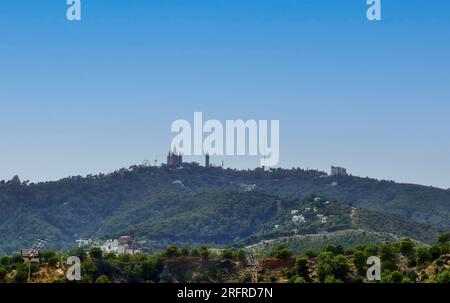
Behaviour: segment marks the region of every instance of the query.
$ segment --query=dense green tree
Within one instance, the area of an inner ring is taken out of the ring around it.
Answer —
[[[246,258],[246,254],[244,250],[240,249],[236,251],[235,256],[235,260],[240,261],[244,261]]]
[[[313,258],[317,257],[317,253],[314,251],[310,249],[308,249],[304,251],[303,254],[305,256],[309,258]]]
[[[241,283],[249,283],[253,282],[253,278],[251,273],[247,272],[245,274],[240,277],[239,278],[238,282]]]
[[[107,283],[111,283],[111,282],[108,276],[104,275],[99,276],[96,280],[95,283],[100,283],[104,284]]]
[[[344,254],[344,249],[342,245],[338,244],[339,245],[326,245],[324,249],[324,251],[327,251],[333,253],[335,255]]]
[[[402,273],[396,270],[397,271],[393,271],[390,276],[390,281],[394,283],[401,283],[403,279],[403,277]]]
[[[234,255],[232,250],[228,249],[224,249],[221,253],[221,258],[224,259],[233,259]]]
[[[431,261],[433,261],[440,258],[441,254],[441,247],[437,244],[432,246],[431,246],[428,251],[431,258]]]
[[[372,244],[367,245],[364,250],[366,256],[374,256],[378,255],[379,248],[378,245],[372,243]]]
[[[143,276],[143,280],[146,281],[152,281],[157,282],[159,278],[159,276],[163,269],[163,265],[162,260],[158,257],[153,257],[149,260],[147,260],[141,263],[141,271]]]
[[[324,282],[326,277],[329,276],[333,276],[334,274],[334,267],[333,254],[330,252],[323,252],[319,254],[318,261],[317,271],[320,282]]]
[[[381,265],[382,271],[389,271],[389,272],[397,270],[397,265],[395,260],[393,259],[381,259]]]
[[[395,271],[397,268],[396,263],[395,246],[390,243],[386,242],[383,242],[380,246],[379,251],[379,255],[382,262],[382,271]]]
[[[209,248],[205,246],[201,246],[199,249],[199,253],[202,258],[207,259],[210,257],[210,252]]]
[[[14,277],[14,282],[17,283],[26,283],[28,279],[28,265],[26,264],[19,264],[16,268],[16,273]]]
[[[269,282],[272,283],[276,283],[278,280],[277,276],[273,275],[270,275],[269,278]]]
[[[332,283],[334,284],[339,283],[343,283],[343,281],[339,279],[338,279],[332,275],[329,275],[325,277],[324,282],[325,283]]]
[[[444,244],[450,241],[450,233],[448,232],[443,232],[445,233],[441,233],[438,238],[438,243],[443,244]]]
[[[2,266],[0,264],[0,282],[3,282],[4,281],[7,274],[7,273],[6,269]]]
[[[333,273],[336,278],[342,280],[346,280],[350,270],[350,266],[347,261],[347,260],[344,256],[340,255],[339,255],[334,258],[333,263],[334,261],[334,268]]]
[[[295,267],[297,275],[302,278],[306,281],[309,280],[309,274],[308,259],[305,257],[299,257],[296,261]]]
[[[56,256],[56,252],[54,251],[41,251],[40,253],[40,257],[46,260],[47,260],[52,257]]]
[[[356,250],[353,256],[354,256],[354,264],[358,272],[358,273],[363,274],[367,269],[367,258],[366,254],[362,251],[360,250]]]
[[[57,265],[57,264],[60,260],[61,259],[57,256],[55,255],[53,256],[52,256],[49,258],[47,260],[48,265],[53,267]]]
[[[9,266],[10,264],[10,258],[7,256],[5,256],[1,258],[0,261],[0,265],[5,266]]]
[[[415,282],[417,279],[417,274],[415,270],[413,268],[412,270],[408,270],[405,274],[405,275],[411,282]]]
[[[416,254],[416,261],[418,265],[421,265],[427,262],[431,261],[431,257],[429,253],[429,249],[426,247],[419,247]]]
[[[20,264],[24,263],[24,261],[22,257],[23,256],[17,255],[13,255],[9,260],[9,264],[12,265],[16,264]]]
[[[168,258],[177,257],[181,256],[182,255],[182,251],[178,248],[176,246],[170,245],[171,246],[167,246],[164,252],[164,256]]]
[[[190,252],[189,249],[184,247],[184,248],[181,249],[181,255],[184,256],[189,256]]]
[[[98,247],[94,247],[92,248],[91,248],[89,252],[89,256],[95,259],[101,259],[103,254],[100,248]]]
[[[332,276],[333,277],[340,280],[346,280],[350,270],[350,266],[348,263],[346,258],[342,255],[334,256],[332,252],[326,251],[319,254],[317,269],[319,280],[324,283],[326,277]]]
[[[289,246],[285,244],[281,244],[276,246],[271,250],[270,255],[271,256],[275,258],[281,259],[283,260],[291,258],[293,253]]]
[[[289,279],[290,284],[291,283],[305,283],[308,281],[304,280],[306,279],[297,275],[293,276]]]
[[[405,256],[410,256],[413,251],[414,247],[414,243],[411,239],[407,238],[402,240],[401,239],[400,246],[400,252]]]
[[[97,268],[95,264],[91,258],[87,258],[81,262],[81,270],[83,277],[84,280],[88,282],[92,282],[94,281],[94,277],[97,271]]]
[[[439,267],[442,267],[445,263],[445,261],[441,259],[436,259],[434,262],[435,265]]]
[[[450,283],[450,270],[445,270],[441,272],[436,276],[435,282],[440,283]]]
[[[383,242],[380,246],[380,258],[385,261],[388,260],[393,260],[395,257],[395,247],[389,243],[387,242]]]

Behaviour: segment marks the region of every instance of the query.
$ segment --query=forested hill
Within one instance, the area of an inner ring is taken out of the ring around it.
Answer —
[[[349,206],[363,208],[362,215],[366,214],[365,209],[376,211],[374,216],[365,215],[365,227],[375,228],[372,217],[379,221],[383,213],[394,215],[386,217],[393,230],[400,229],[399,234],[405,234],[406,229],[413,231],[412,236],[425,241],[437,233],[429,225],[446,230],[450,229],[450,192],[436,188],[351,177],[328,177],[324,172],[280,169],[270,171],[254,170],[243,171],[218,168],[206,168],[193,164],[185,164],[183,169],[136,166],[106,175],[67,178],[59,181],[34,184],[22,182],[17,178],[0,182],[0,251],[15,251],[39,237],[47,237],[60,248],[69,245],[78,237],[106,236],[126,232],[132,233],[142,238],[155,239],[159,241],[178,241],[183,238],[196,243],[232,244],[251,238],[257,239],[274,233],[273,226],[286,221],[279,221],[293,207],[303,207],[313,197],[323,197],[338,201],[340,206],[327,210],[329,215],[336,216],[339,220],[330,220],[325,230],[337,230],[351,227],[352,222],[345,221],[349,216]],[[276,233],[290,232],[291,226],[286,225]],[[281,213],[276,212],[277,203],[281,203]],[[414,224],[420,222],[426,225]]]

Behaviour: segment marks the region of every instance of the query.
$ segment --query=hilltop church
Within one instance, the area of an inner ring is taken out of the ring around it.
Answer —
[[[177,152],[175,148],[172,153],[172,151],[169,151],[169,153],[167,157],[167,165],[172,168],[174,168],[181,167],[183,162],[182,158],[182,154]]]

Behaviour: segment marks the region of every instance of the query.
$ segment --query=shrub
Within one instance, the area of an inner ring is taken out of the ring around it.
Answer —
[[[397,268],[396,262],[394,260],[390,259],[381,259],[382,262],[381,263],[382,271],[389,271],[391,272],[396,270]]]
[[[329,275],[325,277],[324,282],[325,283],[342,283],[344,282],[339,279],[336,279],[334,276],[330,275]]]
[[[236,259],[234,260],[243,261],[246,259],[246,255],[244,250],[240,249],[241,250],[237,250],[234,257]]]
[[[7,273],[6,269],[2,266],[0,266],[0,282],[4,281],[5,278]]]
[[[410,256],[410,255],[413,251],[414,247],[414,243],[411,239],[407,238],[402,240],[401,241],[399,245],[400,247],[400,253],[401,253],[405,256]]]
[[[306,280],[310,279],[309,278],[309,272],[308,263],[308,259],[304,257],[299,257],[296,262],[295,268],[298,275]]]
[[[6,256],[2,258],[1,257],[0,264],[0,265],[5,266],[9,266],[10,264],[10,258]]]
[[[226,249],[222,251],[221,254],[221,258],[226,259],[233,259],[233,251],[228,249]]]
[[[20,264],[16,269],[16,273],[14,277],[14,282],[17,283],[26,283],[28,278],[28,266],[25,264]]]
[[[436,276],[435,281],[438,283],[450,283],[450,270],[445,270],[441,272]]]
[[[277,278],[275,275],[270,275],[269,277],[269,281],[272,283],[276,283],[278,279]]]
[[[408,270],[405,274],[406,277],[413,282],[415,282],[417,278],[417,273],[413,270],[409,271]]]
[[[324,251],[330,252],[334,254],[334,255],[343,254],[344,254],[344,247],[343,249],[342,245],[328,245],[324,247]]]
[[[431,257],[427,248],[425,247],[420,247],[417,251],[416,255],[416,259],[417,265],[421,265],[429,261],[430,261]]]
[[[270,256],[283,260],[291,258],[293,253],[291,249],[285,244],[279,244],[281,245],[277,245],[275,248],[274,247],[270,253]]]
[[[401,283],[403,279],[403,274],[398,271],[393,271],[390,276],[390,281],[394,283]]]
[[[99,276],[96,280],[95,283],[111,283],[111,282],[108,276],[104,275]]]
[[[101,259],[103,254],[102,253],[101,249],[97,247],[94,247],[90,249],[89,254],[92,258],[97,259]]]
[[[303,255],[304,255],[308,258],[313,258],[317,257],[317,253],[314,251],[309,249],[305,251],[304,251]]]
[[[297,275],[295,276],[294,276],[290,279],[289,280],[290,283],[306,283],[306,280],[304,278]]]
[[[181,256],[182,254],[181,250],[179,250],[176,246],[170,245],[171,246],[167,246],[164,252],[164,256],[167,258],[171,258]]]
[[[444,244],[450,241],[450,233],[446,232],[442,233],[441,233],[438,238],[438,243],[443,244]]]
[[[330,252],[322,252],[319,256],[318,265],[317,269],[319,280],[323,283],[328,276],[336,277],[334,278],[338,279],[342,279],[342,280],[346,279],[350,269],[350,267],[347,261],[344,256],[340,255],[333,257],[333,254]]]
[[[435,260],[439,258],[441,255],[441,250],[439,245],[433,245],[429,250],[429,254],[431,258],[431,260]]]
[[[19,255],[16,255],[12,256],[9,260],[10,265],[23,264],[24,262],[23,258]]]
[[[253,280],[251,273],[246,272],[245,274],[240,277],[238,282],[241,283],[251,283]]]
[[[59,261],[59,257],[57,256],[53,256],[47,259],[47,261],[48,265],[53,267],[56,266]]]
[[[344,280],[345,280],[350,270],[350,267],[345,257],[341,255],[339,255],[334,258],[334,276],[339,279]]]
[[[443,261],[445,260],[439,259],[438,259],[433,262],[437,265],[435,266],[441,267],[443,266],[445,262]]]
[[[354,253],[353,258],[354,256],[354,264],[357,270],[360,274],[363,274],[365,271],[367,267],[367,263],[366,265],[367,259],[365,253],[362,251],[358,250]]]

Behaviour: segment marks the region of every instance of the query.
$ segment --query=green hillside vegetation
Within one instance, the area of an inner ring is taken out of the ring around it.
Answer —
[[[365,263],[369,256],[378,256],[381,260],[381,283],[450,283],[450,234],[442,234],[434,245],[422,245],[406,238],[394,243],[388,242],[366,244],[350,248],[339,245],[325,245],[318,252],[306,251],[300,255],[294,255],[291,249],[285,244],[276,245],[264,254],[256,255],[258,262],[256,271],[249,261],[248,253],[239,249],[225,249],[215,252],[204,246],[192,249],[169,246],[162,251],[151,254],[121,255],[112,254],[104,255],[96,247],[88,251],[78,249],[63,255],[51,251],[41,252],[41,264],[34,264],[31,268],[31,283],[68,283],[65,276],[66,266],[63,261],[69,256],[78,256],[81,261],[81,283],[141,283],[210,282],[236,282],[321,283],[354,283],[369,282],[365,276],[369,266]],[[0,257],[0,283],[27,283],[27,267],[20,256]]]
[[[438,229],[449,229],[450,192],[435,188],[352,177],[334,178],[327,177],[321,172],[296,169],[289,170],[279,169],[268,172],[257,170],[242,171],[218,168],[204,168],[194,164],[186,164],[183,169],[136,166],[106,175],[67,178],[59,181],[35,184],[20,181],[17,177],[0,183],[0,253],[10,253],[29,246],[36,238],[48,238],[50,247],[57,249],[71,248],[77,238],[103,238],[129,234],[142,241],[149,250],[159,249],[169,244],[192,245],[243,246],[262,240],[285,236],[352,229],[391,233],[400,237],[407,236],[423,242],[432,242],[436,237]],[[321,223],[314,213],[304,213],[306,224],[294,225],[290,211],[294,209],[302,210],[306,207],[318,207],[321,214],[328,216],[327,223]],[[329,197],[330,204],[325,205],[325,198],[314,204],[314,197]],[[358,215],[352,218],[350,206],[358,207]],[[338,186],[331,186],[331,182],[338,182]]]
[[[281,237],[268,240],[263,240],[257,243],[246,246],[247,251],[257,254],[262,254],[273,249],[275,247],[281,245],[287,245],[291,249],[293,253],[298,255],[307,252],[313,252],[318,253],[325,245],[335,245],[347,247],[355,247],[359,245],[379,244],[386,241],[389,242],[394,242],[399,241],[401,237],[390,233],[369,231],[358,229],[350,229],[348,230],[342,230],[334,232],[305,235],[300,235]],[[416,241],[415,243],[421,243]]]

